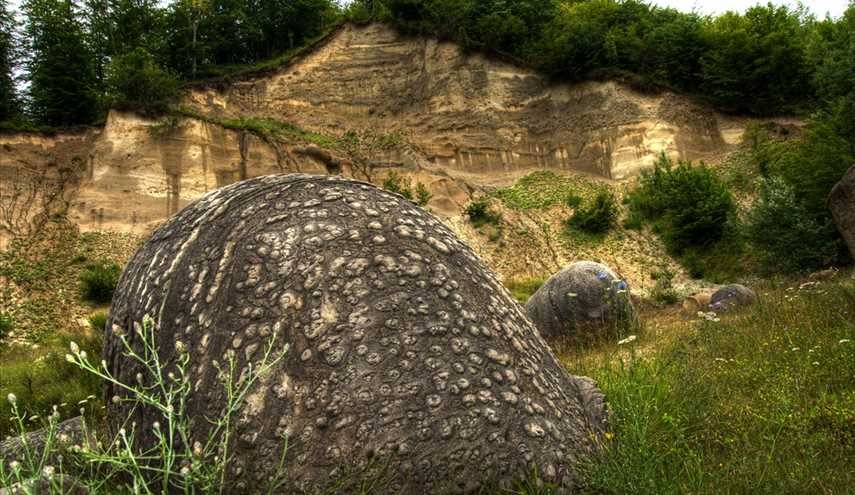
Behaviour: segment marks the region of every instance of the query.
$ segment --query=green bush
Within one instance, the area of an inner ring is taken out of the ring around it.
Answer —
[[[575,193],[570,192],[567,196],[564,201],[565,206],[572,209],[576,209],[582,205],[583,201],[582,197]]]
[[[111,106],[123,110],[130,110],[150,115],[164,113],[179,97],[177,77],[159,66],[154,57],[143,48],[137,48],[113,59],[107,67],[106,87],[107,91],[106,99]]]
[[[0,312],[0,341],[14,328],[14,321],[11,315],[6,313]]]
[[[675,168],[669,158],[662,154],[653,171],[643,173],[638,187],[629,193],[628,200],[631,213],[654,225],[654,229],[661,234],[669,249],[676,254],[693,247],[709,247],[718,242],[725,236],[729,224],[735,221],[736,206],[727,187],[716,177],[713,171],[702,165],[695,167],[688,162],[680,162]]]
[[[416,186],[416,203],[421,206],[426,206],[432,198],[433,196],[429,191],[425,185],[420,182],[418,182]]]
[[[820,223],[797,198],[793,188],[781,179],[774,178],[764,181],[759,198],[755,202],[746,220],[746,233],[764,267],[768,271],[790,272],[811,271],[825,266],[834,260],[841,248],[840,242],[836,238],[834,225],[829,222]]]
[[[89,316],[88,321],[92,329],[97,332],[102,332],[105,328],[108,317],[108,313],[105,311],[98,311],[93,313]]]
[[[577,210],[567,223],[569,226],[574,227],[591,234],[603,234],[609,231],[614,225],[618,216],[618,207],[613,193],[605,190],[598,193],[592,204],[584,208]]]
[[[121,273],[121,269],[116,263],[102,263],[89,264],[89,266],[80,274],[81,292],[82,298],[87,301],[98,304],[105,304],[111,302],[114,290],[118,282],[119,277]]]
[[[465,209],[464,211],[472,224],[476,227],[480,227],[486,224],[499,224],[501,221],[501,215],[492,210],[488,201],[482,199],[471,202]]]
[[[420,206],[426,206],[432,197],[426,186],[420,182],[416,183],[415,191],[413,191],[411,179],[403,176],[394,171],[390,171],[382,184],[382,188],[393,193],[399,194],[408,200],[414,202]]]

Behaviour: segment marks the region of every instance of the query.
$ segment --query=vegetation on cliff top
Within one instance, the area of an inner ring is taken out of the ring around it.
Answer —
[[[123,64],[114,63],[135,53],[138,60],[149,57],[163,72],[149,71],[160,79],[164,73],[185,81],[267,68],[283,62],[345,20],[389,22],[402,31],[454,39],[466,50],[476,49],[507,56],[565,81],[617,76],[646,88],[663,86],[702,96],[724,110],[762,114],[811,111],[817,103],[851,90],[843,76],[852,69],[851,39],[855,12],[852,6],[841,19],[817,19],[801,9],[759,4],[740,14],[729,12],[715,18],[652,6],[640,0],[357,0],[344,7],[331,0],[278,0],[261,2],[245,0],[173,1],[166,4],[152,0],[135,2],[99,0],[26,0],[22,6],[23,26],[17,26],[4,1],[0,2],[0,121],[28,120],[41,125],[63,126],[92,123],[102,118],[104,109],[117,102],[109,80]],[[27,84],[15,86],[16,68],[21,68]],[[141,109],[157,109],[162,101],[150,106],[144,101]],[[124,64],[124,70],[134,70],[132,64]]]

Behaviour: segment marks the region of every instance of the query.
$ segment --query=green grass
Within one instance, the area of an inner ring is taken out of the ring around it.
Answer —
[[[525,304],[538,289],[545,283],[546,278],[535,278],[512,280],[505,284],[513,297],[522,304]]]
[[[232,119],[221,119],[201,114],[189,108],[182,107],[173,110],[174,116],[181,116],[199,120],[220,126],[227,129],[250,132],[266,140],[283,138],[305,142],[328,148],[335,148],[339,146],[339,140],[334,137],[305,130],[289,123],[270,118],[260,117],[244,117]],[[155,124],[155,131],[159,131],[161,126],[165,126],[168,130],[169,123],[168,119],[159,124]]]
[[[580,204],[579,197],[589,197],[594,195],[598,189],[595,183],[577,177],[560,175],[550,171],[536,171],[521,178],[512,186],[500,189],[494,192],[495,196],[504,202],[507,207],[517,210],[542,209],[561,204]]]
[[[6,397],[11,393],[18,397],[22,410],[29,416],[39,416],[29,426],[35,428],[42,426],[38,418],[45,419],[56,404],[62,420],[80,415],[79,409],[84,406],[88,409],[100,405],[102,386],[100,380],[64,360],[71,340],[68,336],[55,336],[45,340],[37,347],[5,346],[0,349],[0,397],[0,440],[15,431],[10,420],[12,412]],[[90,337],[78,336],[74,338],[79,346],[91,356],[101,356],[101,344],[100,333]]]
[[[637,342],[637,350],[617,352],[614,347],[564,353],[563,358],[574,372],[595,377],[606,394],[611,412],[607,453],[586,471],[586,492],[650,494],[689,493],[850,493],[855,484],[855,282],[850,280],[802,290],[767,286],[759,303],[736,314],[723,316],[720,322],[665,322]]]

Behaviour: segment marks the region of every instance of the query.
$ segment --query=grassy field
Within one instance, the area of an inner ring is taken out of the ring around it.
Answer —
[[[605,455],[584,468],[584,493],[624,494],[705,493],[855,493],[855,280],[852,273],[840,273],[834,280],[808,283],[796,280],[768,281],[756,288],[761,298],[756,305],[710,319],[683,315],[674,306],[641,311],[643,326],[632,343],[601,342],[580,349],[553,341],[554,350],[572,373],[594,377],[606,393],[611,414]],[[59,312],[68,308],[82,315],[95,313],[98,307],[82,302],[75,287],[88,262],[113,249],[114,241],[94,236],[65,238],[65,248],[32,261],[27,269],[7,253],[1,265],[4,275],[24,290],[11,298],[25,297],[37,307],[19,306],[12,311],[17,341],[25,331],[29,345],[0,343],[0,397],[14,392],[21,407],[43,418],[55,403],[66,418],[82,407],[94,412],[100,408],[99,382],[62,359],[72,337],[92,356],[98,356],[99,341],[89,332],[67,330],[81,324],[59,319]],[[516,299],[524,302],[543,280],[523,280],[509,284]],[[0,433],[11,432],[8,403],[3,401]],[[551,490],[523,484],[515,493],[544,494]],[[61,330],[50,335],[48,329],[52,325]],[[36,428],[41,418],[26,424]]]
[[[591,493],[640,494],[691,493],[855,493],[855,280],[850,279],[811,285],[770,284],[762,288],[760,303],[730,315],[721,315],[718,322],[700,318],[687,320],[675,315],[646,315],[645,329],[636,341],[624,347],[606,343],[586,350],[555,347],[570,371],[595,378],[607,395],[611,417],[607,454],[587,470],[586,491]]]

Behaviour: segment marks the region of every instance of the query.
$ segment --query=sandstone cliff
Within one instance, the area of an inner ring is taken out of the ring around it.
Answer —
[[[726,117],[672,93],[642,94],[616,82],[553,84],[534,72],[476,54],[463,54],[455,45],[429,39],[405,37],[382,25],[344,26],[311,51],[273,73],[232,84],[201,85],[187,91],[184,116],[165,123],[113,111],[103,128],[51,136],[0,134],[0,198],[24,175],[61,183],[64,189],[58,205],[53,198],[51,209],[67,209],[70,218],[84,230],[110,230],[143,234],[191,201],[210,190],[249,177],[281,172],[330,173],[359,176],[339,149],[333,149],[335,167],[323,158],[329,152],[297,139],[270,139],[234,125],[222,126],[231,119],[260,118],[286,123],[334,138],[350,131],[396,132],[403,136],[406,147],[383,156],[384,166],[399,166],[428,186],[434,196],[429,206],[444,217],[455,217],[477,187],[508,184],[527,171],[540,168],[577,172],[610,180],[627,180],[651,165],[660,153],[682,158],[716,161],[740,141],[744,119]],[[19,198],[34,212],[39,202]],[[10,234],[0,229],[0,242]]]

